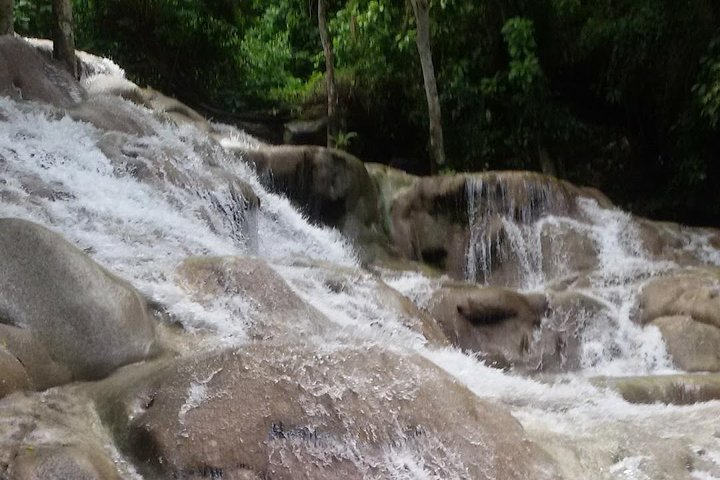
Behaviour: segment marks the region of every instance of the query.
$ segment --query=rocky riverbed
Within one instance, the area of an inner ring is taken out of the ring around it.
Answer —
[[[47,58],[48,42],[0,36],[0,479],[218,478],[229,479],[720,479],[720,231],[649,221],[619,210],[601,192],[531,172],[488,172],[419,178],[381,165],[365,164],[346,153],[317,147],[268,145],[233,127],[212,122],[178,101],[128,81],[119,65],[82,53],[80,82],[66,75]]]

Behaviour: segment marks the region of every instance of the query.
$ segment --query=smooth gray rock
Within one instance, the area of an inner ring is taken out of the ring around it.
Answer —
[[[368,346],[333,348],[260,341],[245,348],[178,359],[169,359],[123,368],[109,378],[88,387],[96,389],[96,406],[119,447],[134,460],[138,470],[148,478],[198,479],[203,478],[245,479],[254,478],[328,480],[332,479],[397,478],[404,472],[386,458],[395,448],[426,466],[427,475],[434,478],[510,479],[557,479],[553,466],[538,446],[528,441],[520,424],[503,408],[480,399],[438,367],[416,354],[403,355]]]
[[[153,321],[147,311],[145,300],[131,285],[111,274],[59,235],[39,225],[24,220],[0,218],[0,323],[27,332],[46,349],[50,359],[66,368],[74,379],[97,379],[105,376],[119,366],[148,358],[155,350],[155,333]],[[10,336],[6,336],[6,348],[18,357],[29,343],[21,344]]]
[[[8,96],[17,100],[30,100],[48,103],[58,107],[68,107],[81,101],[85,96],[84,90],[77,81],[63,69],[59,68],[51,61],[43,56],[26,41],[18,37],[2,36],[0,40],[0,95]]]

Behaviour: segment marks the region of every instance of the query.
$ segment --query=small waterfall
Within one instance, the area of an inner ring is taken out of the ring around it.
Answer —
[[[179,127],[161,122],[149,111],[118,98],[104,98],[119,115],[133,116],[146,127],[145,133],[115,135],[105,133],[88,123],[76,121],[54,109],[0,98],[0,143],[0,216],[25,218],[53,228],[91,254],[95,259],[129,280],[148,295],[171,306],[171,312],[191,326],[211,327],[229,338],[243,338],[243,320],[230,298],[213,309],[203,308],[188,299],[169,274],[181,260],[193,255],[257,255],[270,259],[309,258],[328,260],[341,265],[356,265],[355,254],[346,240],[337,232],[312,226],[285,199],[264,190],[250,167],[220,145],[208,142],[206,135],[191,126]],[[251,196],[257,194],[262,207],[258,210],[251,208]],[[229,130],[228,142],[243,138]]]
[[[546,214],[567,212],[571,205],[569,197],[560,183],[547,177],[508,173],[482,174],[468,176],[465,183],[470,237],[466,257],[466,278],[472,282],[500,284],[528,288],[540,286],[544,282],[542,249],[537,222]],[[502,278],[498,279],[496,273],[504,267],[508,270]]]
[[[580,342],[580,366],[589,375],[605,374],[619,375],[673,372],[672,364],[659,331],[653,327],[643,327],[632,321],[637,303],[637,293],[646,279],[677,266],[671,261],[653,261],[642,246],[639,229],[631,215],[616,209],[601,207],[594,199],[573,196],[556,181],[540,176],[519,180],[510,174],[474,175],[467,179],[466,188],[470,238],[466,259],[468,280],[489,285],[509,286],[533,291],[551,289],[558,283],[569,281],[577,285],[572,288],[603,307],[589,311],[574,311],[544,320],[542,328],[560,331],[575,330]],[[696,254],[709,256],[707,242],[697,239]]]
[[[598,256],[598,268],[590,278],[590,287],[583,290],[608,306],[595,318],[590,318],[582,334],[583,346],[582,366],[596,374],[617,375],[657,373],[670,373],[674,371],[660,333],[656,328],[640,326],[632,320],[637,303],[637,295],[643,283],[649,278],[675,266],[672,262],[660,262],[652,260],[641,244],[638,227],[630,215],[619,210],[602,208],[595,201],[581,197],[577,201],[580,212],[589,220],[589,224],[574,224],[578,230],[584,229],[597,246]]]

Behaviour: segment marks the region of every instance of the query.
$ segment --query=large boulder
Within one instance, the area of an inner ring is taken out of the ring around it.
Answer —
[[[434,319],[425,311],[420,309],[408,298],[389,286],[383,280],[376,280],[378,297],[382,300],[382,305],[388,310],[393,313],[393,318],[398,320],[407,328],[422,335],[430,346],[437,347],[442,347],[446,346],[450,343],[443,330]]]
[[[126,369],[97,385],[97,404],[116,439],[147,476],[166,478],[220,478],[329,479],[396,478],[406,474],[408,462],[422,464],[425,474],[434,478],[513,479],[556,478],[544,455],[525,438],[521,426],[504,409],[480,400],[429,361],[414,355],[403,355],[372,347],[302,347],[295,344],[265,344],[178,360],[138,373],[136,367]]]
[[[472,279],[510,286],[518,284],[517,274],[519,259],[511,253],[514,231],[508,231],[505,222],[521,225],[530,225],[546,213],[571,215],[575,211],[574,197],[589,194],[566,182],[530,172],[488,172],[475,174],[463,174],[419,178],[410,184],[407,180],[401,182],[402,191],[393,196],[391,209],[391,233],[394,243],[405,257],[426,262],[438,267],[458,280],[470,275]],[[380,171],[374,175],[380,184],[393,185],[380,177]]]
[[[379,273],[369,273],[360,268],[339,266],[328,262],[302,260],[298,259],[289,267],[283,267],[285,277],[293,287],[299,290],[311,291],[313,299],[320,297],[320,305],[340,310],[345,313],[345,318],[337,319],[336,325],[346,331],[351,330],[351,335],[356,338],[367,337],[375,338],[379,335],[392,337],[406,346],[417,341],[436,347],[448,346],[449,342],[435,320],[407,297],[388,285]],[[348,318],[354,321],[353,328],[349,329]]]
[[[400,196],[406,189],[411,187],[420,178],[404,171],[381,164],[373,163],[365,163],[365,166],[374,184],[379,197],[379,202],[382,219],[382,225],[388,235],[390,235],[392,228],[392,219],[391,214],[392,206],[398,196]]]
[[[470,236],[468,227],[467,204],[465,189],[465,179],[459,175],[445,177],[425,177],[418,180],[393,199],[391,210],[391,235],[394,243],[406,258],[431,264],[458,279],[464,278],[465,270],[465,258]]]
[[[199,161],[196,169],[183,168],[182,163],[188,161],[183,157],[187,154],[176,147],[166,145],[160,146],[120,131],[108,131],[98,140],[98,147],[107,156],[118,175],[126,175],[160,190],[170,190],[175,187],[188,193],[193,201],[198,197],[203,200],[199,202],[188,202],[186,208],[196,208],[198,217],[202,218],[213,232],[227,235],[251,248],[257,248],[257,212],[260,207],[260,200],[251,186],[237,175],[218,164],[218,160],[228,155],[218,143],[211,141],[192,143]]]
[[[263,182],[272,190],[284,194],[313,221],[337,228],[353,239],[362,243],[376,240],[380,233],[378,202],[374,186],[363,164],[359,159],[339,150],[310,146],[262,146],[242,152],[244,158],[254,165]]]
[[[0,399],[8,394],[18,390],[25,390],[31,388],[32,384],[30,377],[24,366],[20,360],[8,350],[4,347],[0,347],[0,370],[3,374],[0,374]]]
[[[72,379],[95,379],[103,377],[121,365],[146,359],[157,350],[153,320],[148,314],[144,298],[128,283],[114,276],[57,234],[39,225],[19,219],[0,219],[0,337],[6,342],[3,346],[22,363],[32,382],[40,388]],[[61,373],[55,379],[51,375],[52,371]]]
[[[640,292],[636,320],[643,324],[650,324],[658,327],[666,343],[668,351],[676,365],[686,371],[720,371],[720,269],[705,268],[672,272],[666,276],[652,279],[645,284]]]
[[[149,114],[141,110],[128,102],[121,101],[110,96],[94,96],[66,110],[69,116],[75,120],[89,123],[101,130],[125,133],[140,136],[146,136],[154,133],[154,127]]]
[[[581,272],[587,272],[595,269],[599,266],[598,253],[599,248],[596,242],[588,232],[578,228],[572,223],[554,219],[542,223],[540,236],[542,263],[542,272],[545,279],[552,280],[560,279]]]
[[[225,306],[235,314],[234,322],[244,322],[249,336],[256,340],[271,340],[280,337],[302,338],[320,334],[327,330],[331,323],[324,315],[301,299],[280,276],[264,260],[247,257],[193,257],[185,260],[177,267],[176,274],[178,284],[190,294],[190,298],[209,307],[224,298],[231,302]]]
[[[720,329],[720,269],[706,269],[675,272],[670,275],[653,279],[646,284],[642,289],[639,300],[639,323],[646,324],[657,318],[667,316],[689,316],[694,320]]]
[[[654,221],[640,218],[635,218],[640,240],[645,250],[653,259],[671,261],[683,267],[698,267],[716,262],[708,261],[707,255],[716,255],[716,251],[720,248],[720,230],[709,228],[691,227],[675,223]]]
[[[24,376],[27,380],[25,385],[7,389],[4,393],[9,393],[10,391],[30,389],[35,390],[43,390],[52,386],[66,383],[71,381],[73,377],[69,367],[63,364],[60,359],[55,359],[50,355],[48,346],[36,336],[31,329],[2,324],[0,320],[0,344],[3,350],[17,362],[15,366],[19,365]],[[11,369],[1,368],[0,381],[7,380]],[[0,398],[4,394],[0,393]]]
[[[332,321],[317,309],[303,300],[278,272],[261,259],[249,257],[192,257],[183,261],[176,270],[178,284],[189,293],[192,300],[212,308],[219,301],[227,301],[226,307],[234,312],[233,322],[243,322],[247,333],[253,340],[276,340],[280,338],[309,338],[332,331],[339,335],[342,329],[340,324]],[[445,346],[449,343],[434,320],[426,313],[418,308],[408,299],[376,277],[354,268],[347,268],[329,264],[317,265],[313,264],[284,267],[298,270],[295,276],[317,278],[326,289],[328,297],[338,296],[333,301],[339,301],[347,295],[349,300],[362,293],[372,295],[375,300],[367,312],[360,313],[369,332],[388,328],[397,328],[397,321],[411,332],[423,337],[425,342],[434,346]],[[386,323],[386,317],[393,319]]]
[[[115,464],[120,457],[104,429],[91,401],[79,392],[69,393],[60,389],[55,389],[40,393],[16,393],[0,401],[0,478],[18,480],[117,480],[130,477],[132,470],[127,465]]]
[[[684,315],[660,317],[652,321],[651,325],[658,327],[665,341],[667,350],[676,366],[688,372],[707,371],[720,372],[720,328],[695,321],[690,316]]]
[[[84,445],[82,447],[76,446],[34,449],[22,451],[14,460],[12,471],[13,478],[17,480],[121,480],[111,460],[106,456],[98,452],[96,447]]]
[[[145,101],[144,103],[150,106],[151,109],[178,125],[190,124],[202,131],[210,132],[211,126],[209,122],[198,112],[176,99],[167,96],[158,91],[149,87],[142,90],[142,97]]]
[[[542,317],[547,307],[545,295],[524,295],[508,289],[489,287],[478,287],[470,284],[448,283],[435,292],[428,306],[428,311],[437,321],[441,328],[452,344],[464,350],[480,353],[492,364],[502,367],[528,363],[533,340],[533,334],[540,326]]]
[[[78,81],[62,68],[44,57],[27,42],[18,37],[8,36],[0,36],[0,95],[10,97],[17,100],[31,100],[51,104],[57,107],[68,107],[79,102],[85,97],[85,93]]]
[[[696,375],[681,374],[677,375],[660,375],[631,377],[601,378],[594,379],[594,384],[611,388],[616,391],[627,401],[631,403],[643,404],[658,403],[684,405],[720,399],[720,375],[713,374],[707,375]]]
[[[89,97],[113,96],[119,97],[145,107],[152,108],[152,104],[148,100],[143,93],[142,89],[134,83],[120,76],[107,74],[98,74],[84,79],[81,83],[87,92]]]

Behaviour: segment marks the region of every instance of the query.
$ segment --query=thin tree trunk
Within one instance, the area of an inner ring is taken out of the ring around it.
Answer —
[[[327,110],[327,146],[330,148],[335,147],[338,133],[337,120],[337,104],[338,102],[335,81],[334,62],[334,57],[333,50],[328,28],[326,14],[326,0],[318,0],[318,25],[325,59],[326,69]]]
[[[75,49],[74,31],[71,0],[52,0],[53,16],[54,21],[53,30],[53,55],[55,59],[59,60],[74,77],[78,77]]]
[[[411,0],[412,5],[415,16],[417,29],[416,42],[421,64],[428,107],[430,143],[431,173],[435,173],[438,166],[445,165],[445,157],[442,126],[442,117],[435,73],[432,58],[430,38],[429,0]]]
[[[14,35],[14,18],[13,14],[14,4],[14,0],[0,0],[0,35]]]

